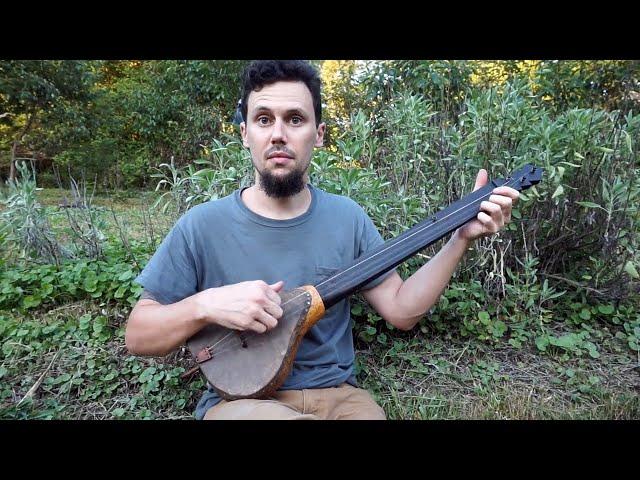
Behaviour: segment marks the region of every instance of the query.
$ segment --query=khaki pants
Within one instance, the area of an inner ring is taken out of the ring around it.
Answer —
[[[232,420],[236,419],[251,420],[352,420],[385,420],[386,416],[382,408],[377,405],[369,393],[365,390],[344,383],[336,387],[315,389],[289,390],[277,391],[273,397],[264,400],[252,399],[241,399],[228,402],[224,400],[208,410],[204,417],[205,420]]]

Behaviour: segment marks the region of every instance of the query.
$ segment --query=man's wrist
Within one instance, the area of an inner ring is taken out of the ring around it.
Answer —
[[[202,301],[201,295],[197,294],[188,298],[189,318],[193,321],[203,326],[207,324],[207,318],[206,309]]]
[[[464,237],[461,233],[461,229],[459,227],[454,233],[451,239],[452,243],[462,248],[466,251],[470,247],[471,247],[474,242],[475,241]]]

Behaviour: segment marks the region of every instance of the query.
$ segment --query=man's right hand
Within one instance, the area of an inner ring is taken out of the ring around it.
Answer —
[[[281,299],[278,293],[285,283],[281,281],[270,285],[263,281],[249,281],[221,287],[208,289],[193,295],[192,299],[198,307],[199,317],[210,323],[237,330],[251,330],[262,333],[274,328],[278,323],[277,319],[282,316]]]

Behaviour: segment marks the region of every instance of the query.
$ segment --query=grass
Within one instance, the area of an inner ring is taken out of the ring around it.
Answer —
[[[371,392],[391,419],[640,419],[640,358],[607,328],[600,328],[596,341],[600,358],[552,349],[542,354],[533,344],[515,348],[504,342],[491,346],[476,339],[429,331],[387,332],[387,343],[356,341],[357,368],[359,383]],[[0,337],[2,344],[0,367],[0,418],[51,418],[74,419],[145,418],[190,419],[204,386],[203,378],[182,381],[180,374],[192,365],[187,352],[182,349],[164,358],[142,358],[129,355],[124,345],[124,326],[131,307],[123,302],[105,302],[98,298],[33,309],[21,314],[14,311],[0,311]],[[151,252],[176,218],[149,210],[156,196],[153,191],[114,196],[97,195],[94,204],[104,215],[106,233],[109,238],[125,238],[148,242]],[[39,200],[47,207],[54,230],[65,233],[65,217],[57,206],[63,198],[58,189],[46,189],[39,192]]]
[[[362,384],[372,391],[391,419],[640,419],[640,408],[638,362],[632,363],[628,356],[611,353],[603,354],[598,360],[543,354],[531,348],[491,347],[473,340],[435,337],[429,338],[420,333],[407,340],[397,340],[394,346],[385,350],[380,345],[360,351]]]
[[[430,338],[421,333],[405,338],[394,339],[392,348],[376,344],[357,347],[360,385],[370,390],[390,419],[640,419],[638,366],[626,364],[615,354],[604,354],[599,360],[554,357],[526,349],[492,348],[473,340]],[[86,302],[77,302],[34,315],[33,320],[12,319],[30,332],[24,335],[22,341],[14,341],[14,350],[2,363],[4,385],[0,413],[1,418],[48,418],[81,419],[138,418],[190,419],[204,386],[202,377],[188,382],[178,377],[190,364],[188,353],[180,350],[164,358],[141,358],[130,356],[124,346],[124,324],[128,310],[115,306],[102,306]],[[93,317],[104,314],[108,319],[108,337],[101,337],[89,328],[84,331],[62,328],[63,323],[78,324],[77,319],[88,313]],[[41,335],[31,336],[36,324],[61,325],[55,330],[61,338],[47,340]],[[31,399],[22,400],[44,374],[43,379]]]
[[[128,238],[138,240],[148,240],[150,236],[154,242],[168,231],[177,218],[170,212],[166,214],[160,214],[152,207],[159,196],[158,192],[148,191],[125,191],[113,193],[105,192],[97,192],[93,198],[92,205],[99,213],[100,219],[106,223],[105,233],[114,237],[118,237],[123,229]],[[58,208],[65,198],[69,199],[69,192],[53,188],[45,188],[38,192],[38,199],[41,204],[46,207],[53,228],[69,235],[66,217],[67,211],[76,213],[79,209]]]

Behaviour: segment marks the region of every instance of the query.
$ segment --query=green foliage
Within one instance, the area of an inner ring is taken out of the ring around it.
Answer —
[[[20,419],[83,418],[190,418],[190,414],[185,412],[185,407],[193,409],[193,394],[202,390],[203,382],[199,380],[186,387],[179,379],[185,368],[167,363],[122,354],[120,346],[124,340],[124,329],[120,322],[103,314],[86,313],[77,318],[63,315],[43,323],[39,320],[17,319],[0,315],[0,333],[2,340],[0,355],[0,376],[2,380],[0,390],[0,417]],[[26,393],[36,382],[43,370],[45,374],[34,396],[26,397]],[[76,402],[85,406],[84,412],[78,412]],[[23,398],[13,399],[17,390]]]
[[[374,112],[378,112],[392,99],[403,92],[407,92],[411,95],[419,95],[424,97],[429,103],[433,104],[436,110],[445,114],[451,113],[455,115],[460,109],[466,91],[469,87],[473,68],[469,62],[461,61],[385,61],[369,63],[366,69],[359,77],[365,88],[365,100],[372,108]],[[379,118],[375,113],[373,118]]]
[[[3,115],[0,119],[0,129],[0,146],[13,149],[12,156],[20,152],[36,151],[50,156],[69,146],[88,141],[91,136],[91,125],[96,117],[92,111],[92,101],[94,97],[91,87],[94,81],[93,63],[86,61],[18,61],[0,61],[0,111]],[[15,171],[11,167],[10,176]]]
[[[87,91],[81,88],[92,80],[88,62],[59,60],[55,61],[23,61],[5,60],[0,63],[0,91],[4,92],[0,100],[0,108],[4,111],[11,111],[16,114],[29,112],[36,108],[51,108],[64,99],[76,99],[87,98]]]
[[[28,134],[28,145],[41,152],[78,178],[83,171],[92,178],[97,173],[105,186],[118,187],[145,186],[151,169],[174,158],[179,167],[199,156],[203,148],[209,147],[221,134],[232,130],[229,123],[239,96],[239,78],[247,61],[97,61],[87,62],[65,61],[0,61],[0,104],[1,122],[10,126],[8,130],[0,129],[0,145],[9,148],[15,136]]]
[[[59,265],[19,266],[0,272],[0,310],[14,310],[18,312],[24,312],[86,299],[121,302],[133,306],[137,300],[142,290],[141,286],[133,281],[140,271],[128,262],[123,251],[108,250],[107,260],[92,261],[82,260],[71,262],[64,262]]]
[[[9,250],[14,244],[21,250],[21,255],[49,263],[57,263],[63,258],[70,256],[69,252],[56,241],[44,209],[36,199],[36,183],[35,174],[25,162],[19,162],[17,168],[19,175],[16,179],[8,181],[8,189],[5,195],[0,196],[0,203],[5,207],[0,213],[0,244]]]
[[[536,90],[536,94],[556,111],[560,111],[572,108],[606,108],[610,110],[618,110],[627,111],[633,107],[633,102],[629,95],[629,91],[638,91],[639,82],[640,62],[636,61],[604,61],[545,61],[541,63],[536,73],[534,83]]]
[[[156,186],[156,190],[166,190],[155,202],[154,207],[161,206],[161,212],[166,213],[170,208],[177,217],[185,212],[188,208],[207,201],[223,197],[231,193],[240,186],[248,185],[250,181],[251,169],[251,163],[246,151],[239,142],[232,140],[225,144],[215,139],[211,149],[205,150],[209,157],[197,160],[185,167],[177,167],[172,160],[169,164],[161,164],[156,173],[151,176],[160,179]]]
[[[182,166],[201,156],[203,148],[215,148],[214,143],[225,131],[228,126],[240,93],[239,86],[240,74],[246,63],[241,61],[159,61],[142,63],[134,82],[123,76],[122,85],[116,84],[114,92],[116,99],[127,108],[120,113],[125,117],[122,127],[126,127],[135,141],[144,150],[149,167],[155,167],[162,163],[170,163],[172,158],[177,166]]]

